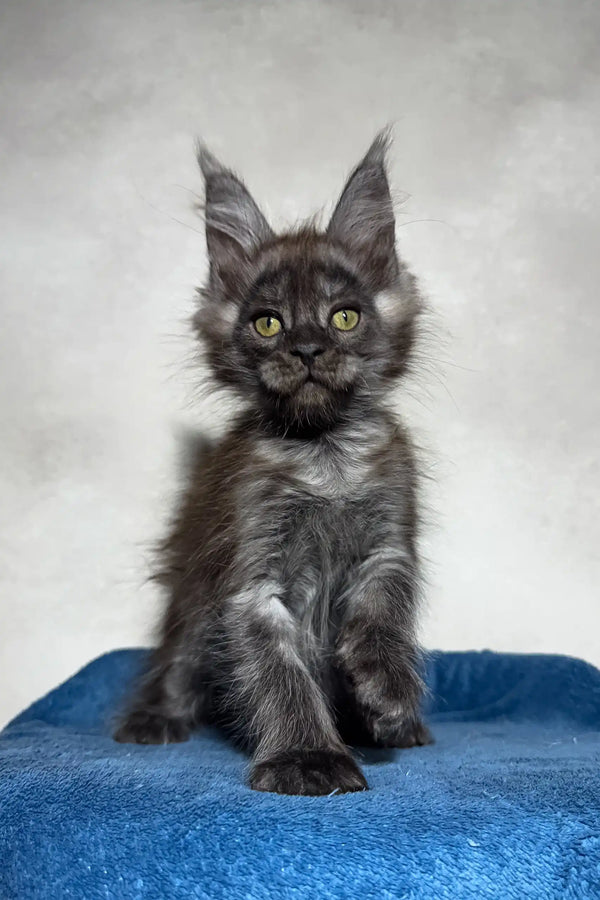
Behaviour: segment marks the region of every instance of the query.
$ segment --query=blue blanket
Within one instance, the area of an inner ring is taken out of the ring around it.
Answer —
[[[364,750],[362,757],[371,792],[316,798],[289,797],[251,792],[245,782],[247,759],[212,728],[200,732],[188,743],[166,746],[119,745],[110,739],[109,725],[126,687],[143,658],[144,651],[125,650],[100,657],[16,718],[0,736],[0,898],[94,899],[99,898],[312,898],[519,898],[600,898],[600,672],[584,662],[564,657],[476,653],[433,653],[428,664],[429,718],[436,744],[411,750]]]

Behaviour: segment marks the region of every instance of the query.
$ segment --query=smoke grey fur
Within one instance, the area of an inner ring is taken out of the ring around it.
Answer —
[[[191,729],[206,721],[218,722],[253,752],[249,784],[256,790],[293,794],[326,794],[367,789],[367,784],[349,749],[349,743],[407,747],[431,740],[419,714],[422,686],[415,628],[420,589],[417,547],[417,466],[408,432],[387,408],[390,393],[409,368],[422,306],[414,280],[396,253],[394,215],[386,172],[387,135],[381,133],[350,176],[325,232],[311,225],[276,236],[242,182],[201,146],[198,157],[206,185],[205,219],[210,271],[193,323],[217,383],[232,388],[245,406],[220,444],[199,448],[172,530],[162,545],[159,577],[168,593],[160,643],[115,734],[116,740],[149,743],[185,740]],[[358,325],[344,332],[333,326],[332,317],[340,309],[358,312]],[[276,318],[281,330],[269,338],[257,333],[259,317]]]

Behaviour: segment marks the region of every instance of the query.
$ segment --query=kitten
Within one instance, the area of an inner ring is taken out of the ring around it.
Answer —
[[[380,134],[348,180],[325,232],[310,226],[277,236],[241,181],[202,147],[198,155],[206,186],[206,232],[210,270],[193,323],[217,382],[237,390],[246,408],[218,445],[200,454],[171,533],[162,547],[162,580],[169,594],[160,643],[114,738],[122,742],[157,743],[186,740],[192,727],[206,720],[227,725],[253,752],[249,783],[254,790],[313,795],[364,790],[368,785],[345,742],[405,747],[427,743],[431,737],[418,716],[422,688],[415,628],[419,591],[415,460],[408,435],[386,408],[386,399],[407,368],[421,304],[414,280],[396,254],[394,217],[385,164],[387,138]]]

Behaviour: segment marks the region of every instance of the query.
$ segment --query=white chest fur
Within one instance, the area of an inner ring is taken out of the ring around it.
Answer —
[[[266,461],[289,474],[294,480],[295,486],[316,496],[331,499],[345,498],[354,495],[371,482],[374,457],[389,437],[387,430],[378,424],[368,422],[349,426],[339,432],[311,441],[276,440],[264,441],[260,453]]]

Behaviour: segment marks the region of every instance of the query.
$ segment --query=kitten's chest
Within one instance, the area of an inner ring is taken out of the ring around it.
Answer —
[[[361,564],[385,538],[385,533],[394,517],[395,490],[389,480],[382,480],[377,466],[378,456],[387,438],[384,428],[376,432],[372,428],[357,426],[340,439],[301,444],[266,442],[260,447],[260,460],[264,477],[259,483],[251,509],[252,530],[267,538],[269,566],[283,588],[287,605],[301,618],[307,613],[326,616],[335,598],[343,594]]]
[[[295,444],[283,441],[266,442],[260,449],[263,460],[272,467],[273,473],[283,476],[287,480],[288,494],[314,499],[317,504],[323,501],[331,501],[338,505],[352,502],[371,488],[373,480],[373,460],[380,438],[370,427],[356,426],[339,437]]]
[[[312,443],[265,443],[261,449],[263,463],[268,467],[265,488],[256,503],[258,514],[263,518],[265,529],[274,536],[277,553],[288,569],[309,568],[328,573],[361,560],[368,552],[375,538],[373,524],[376,517],[377,498],[381,496],[382,487],[374,460],[377,448],[373,435],[368,429],[358,427],[337,440],[330,439]]]
[[[330,506],[322,505],[330,518],[334,518],[339,507],[352,506],[353,501],[368,490],[372,479],[372,467],[369,453],[362,448],[353,448],[336,449],[327,451],[318,447],[297,455],[292,472],[298,491],[307,495],[317,502],[330,500]]]
[[[360,564],[368,555],[377,539],[372,507],[367,498],[355,499],[329,499],[310,496],[297,496],[289,505],[280,525],[279,556],[279,571],[286,604],[299,619],[311,619],[316,630],[322,630],[317,625],[318,620],[328,618],[335,599],[343,594]]]

